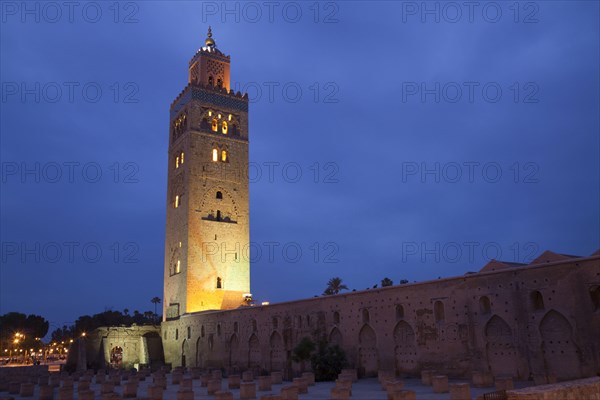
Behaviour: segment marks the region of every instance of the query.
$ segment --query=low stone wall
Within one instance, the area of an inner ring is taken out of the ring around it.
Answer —
[[[589,378],[564,382],[555,384],[536,386],[523,389],[507,391],[508,400],[570,400],[575,399],[596,400],[600,400],[600,377]]]
[[[49,374],[47,365],[39,365],[35,366],[31,365],[32,366],[10,367],[4,367],[0,368],[0,380],[7,382],[12,380],[23,381],[29,381],[37,378],[41,376],[46,376]]]

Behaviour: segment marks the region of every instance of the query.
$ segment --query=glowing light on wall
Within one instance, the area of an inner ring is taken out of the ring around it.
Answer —
[[[212,154],[212,158],[213,162],[217,162],[218,160],[218,151],[217,149],[213,149]]]

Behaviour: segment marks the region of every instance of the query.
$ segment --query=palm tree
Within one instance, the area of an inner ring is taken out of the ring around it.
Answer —
[[[157,311],[157,304],[159,304],[161,303],[161,299],[158,297],[153,297],[151,300],[151,301],[154,305],[155,310],[154,313],[156,319],[158,318]]]
[[[343,290],[348,290],[348,287],[344,284],[342,283],[342,279],[338,277],[334,277],[329,280],[327,284],[327,287],[323,293],[325,295],[334,295],[338,294]]]
[[[383,280],[382,278],[381,285],[383,287],[391,286],[393,285],[393,281],[390,279],[386,277]]]

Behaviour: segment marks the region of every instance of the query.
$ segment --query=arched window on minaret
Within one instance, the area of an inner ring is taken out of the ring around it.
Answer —
[[[208,127],[209,127],[207,118],[203,118],[201,124],[201,129],[208,129]]]
[[[212,151],[212,160],[213,162],[217,162],[219,159],[219,154],[218,149],[214,148]]]
[[[222,124],[222,132],[223,134],[227,134],[228,132],[228,125],[226,121],[223,121]]]
[[[213,75],[209,76],[208,81],[209,86],[214,86],[214,80],[212,76]]]
[[[222,80],[219,78],[217,81],[217,87],[222,88]]]
[[[213,118],[212,123],[212,131],[217,132],[218,130],[218,120],[215,118]]]
[[[223,199],[223,196],[221,191],[217,191],[216,194],[216,199]]]
[[[217,277],[216,286],[217,289],[221,289],[222,287],[222,279],[219,277]]]
[[[221,155],[221,161],[224,162],[228,162],[228,155],[226,150],[222,150]]]

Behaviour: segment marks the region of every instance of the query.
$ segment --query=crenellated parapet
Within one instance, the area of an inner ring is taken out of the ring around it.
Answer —
[[[240,111],[248,112],[248,93],[243,94],[239,91],[229,90],[223,87],[189,83],[172,103],[170,109],[171,117],[178,113],[183,106],[193,99],[205,101],[212,103],[216,105],[229,108]]]

